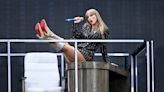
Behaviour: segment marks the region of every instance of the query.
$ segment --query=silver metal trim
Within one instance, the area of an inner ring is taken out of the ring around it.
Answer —
[[[25,53],[10,53],[10,56],[25,56],[27,54]],[[0,54],[0,56],[8,56],[8,54],[2,53],[4,54]],[[56,55],[61,56],[62,56],[62,53],[55,53]]]
[[[124,56],[129,56],[129,53],[109,53],[106,55],[111,56],[121,56],[119,57]],[[95,53],[95,56],[102,56],[102,54],[100,53]]]
[[[147,63],[147,92],[150,92],[150,45],[148,41],[146,41],[146,49],[147,53],[146,51]]]
[[[62,53],[61,58],[61,78],[65,78],[64,77],[64,57]],[[64,89],[63,89],[65,85],[64,80],[62,79],[61,80],[62,92],[64,92]]]
[[[151,59],[152,67],[151,65],[152,69],[152,92],[156,91],[155,90],[154,85],[155,85],[154,80],[154,48],[153,44],[154,44],[152,40],[151,43]]]
[[[8,92],[11,92],[11,62],[10,49],[11,51],[10,46],[10,41],[8,41],[7,44],[7,51],[8,57],[7,55],[8,61]]]
[[[8,92],[11,92],[11,56],[23,56],[26,54],[20,53],[11,53],[10,47],[11,43],[10,45],[11,42],[16,43],[22,42],[25,43],[31,43],[35,42],[35,43],[39,42],[37,43],[44,42],[42,43],[47,42],[45,43],[50,42],[74,42],[75,44],[75,77],[77,77],[77,83],[74,84],[76,84],[75,88],[75,92],[78,92],[78,71],[76,74],[76,72],[78,68],[78,64],[77,49],[77,42],[102,42],[119,43],[142,43],[145,41],[142,39],[130,39],[132,40],[125,39],[105,40],[100,39],[94,40],[96,39],[84,40],[61,40],[63,41],[59,40],[46,40],[30,39],[0,39],[0,42],[7,42],[7,48],[8,50],[6,55],[6,53],[0,54],[0,56],[7,56],[8,60]],[[151,91],[150,86],[150,76],[152,76],[151,83],[152,81],[152,92],[154,92],[154,59],[153,54],[154,56],[153,47],[153,41],[151,41],[151,45],[149,42],[150,41],[146,41],[146,46],[147,54],[146,52],[147,62],[147,91],[149,92]],[[131,72],[131,80],[132,78],[131,82],[132,86],[131,84],[131,92],[132,92],[136,91],[134,90],[134,71],[135,73],[136,77],[137,79],[138,74],[136,74],[136,72],[138,72],[137,68],[135,68],[135,71],[134,70],[134,67],[137,67],[138,66],[134,66],[134,59],[131,55],[131,69],[132,69]],[[130,56],[129,53],[108,53],[109,56]],[[151,66],[152,68],[152,75],[150,75],[150,68]],[[97,56],[101,56],[101,54],[99,53],[94,54]],[[151,46],[151,56],[152,56],[150,59],[150,46]],[[150,62],[152,62],[152,65],[150,66]],[[138,79],[135,80],[138,81]]]
[[[131,56],[131,92],[134,92],[134,59],[132,55]]]
[[[138,92],[138,67],[137,64],[138,66],[137,56],[135,56],[135,92]]]
[[[78,54],[77,56],[78,52],[77,47],[77,42],[75,42],[75,92],[78,92]]]
[[[95,40],[96,39],[84,40],[68,40],[70,39],[66,40],[68,39],[62,40],[45,40],[31,39],[26,40],[28,39],[1,39],[0,42],[7,42],[8,41],[17,43],[15,42],[27,42],[25,43],[30,42],[28,43],[35,42],[106,42],[121,43],[142,43],[145,41],[142,39],[137,39],[139,40],[133,39],[130,40],[126,39],[121,39],[123,40],[119,39],[115,40],[117,39],[110,40],[112,39],[108,40],[97,39]]]
[[[129,53],[108,53],[108,56],[116,56],[120,57],[129,56]],[[10,56],[25,56],[26,53],[10,53]],[[0,56],[8,56],[8,54],[4,53],[1,54],[0,52]],[[102,54],[100,53],[95,53],[95,56],[102,56]],[[62,53],[56,53],[54,54],[61,55],[62,55]]]

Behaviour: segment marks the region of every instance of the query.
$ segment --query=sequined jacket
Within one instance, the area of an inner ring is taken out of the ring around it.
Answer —
[[[101,35],[100,31],[91,31],[91,29],[88,25],[84,24],[80,30],[79,26],[76,24],[72,27],[74,27],[72,33],[73,38],[76,39],[102,39],[102,35]],[[82,43],[78,43],[78,49],[83,55],[87,62],[88,61],[93,61],[94,53],[97,52],[95,51],[99,49],[102,44],[103,43],[97,42],[80,42]],[[106,33],[107,35],[106,36],[109,34],[107,33]]]

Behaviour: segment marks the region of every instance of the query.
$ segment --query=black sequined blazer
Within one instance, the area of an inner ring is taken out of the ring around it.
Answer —
[[[101,35],[100,31],[91,31],[91,30],[90,26],[89,26],[85,24],[81,27],[83,28],[81,28],[80,29],[78,24],[74,24],[73,28],[72,35],[74,39],[102,39],[102,35]],[[82,43],[78,43],[78,49],[83,55],[87,62],[88,61],[93,61],[94,53],[97,52],[95,51],[99,49],[102,44],[103,43],[97,42],[80,42]],[[105,36],[106,38],[108,35],[108,31],[106,31]]]

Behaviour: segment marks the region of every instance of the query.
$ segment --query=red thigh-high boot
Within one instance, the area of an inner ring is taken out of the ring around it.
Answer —
[[[48,27],[44,19],[43,19],[40,24],[38,23],[36,24],[35,29],[38,34],[37,33],[37,37],[40,39],[49,40],[64,40],[64,39],[58,36],[51,31]],[[64,42],[50,42],[50,43],[52,46],[53,47],[58,51],[61,51],[63,48],[65,44]]]

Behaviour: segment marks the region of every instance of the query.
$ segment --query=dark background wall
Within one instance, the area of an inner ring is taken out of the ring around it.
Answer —
[[[155,92],[164,92],[163,84],[164,80],[163,81],[164,75],[163,71],[164,49],[164,41],[163,43],[164,35],[164,4],[164,0],[80,0],[82,1],[76,0],[0,0],[0,39],[36,39],[34,28],[36,23],[40,21],[43,17],[47,20],[48,24],[53,31],[62,37],[66,38],[70,38],[71,28],[71,24],[64,21],[64,19],[71,17],[78,16],[83,16],[88,8],[96,8],[101,14],[104,20],[110,29],[110,39],[137,39],[154,40],[155,62]],[[23,74],[23,58],[19,58],[15,57],[16,58],[12,58],[12,92],[21,92],[21,84],[20,79]],[[28,44],[29,45],[19,44],[15,44],[13,43],[11,48],[13,52],[18,52],[39,51],[43,48],[47,51],[52,51],[51,47],[47,49],[48,45],[37,45],[39,44],[34,45]],[[7,92],[7,62],[5,57],[0,57],[0,92]],[[145,80],[146,73],[145,62],[139,62],[139,92],[146,92],[146,78]],[[133,45],[128,47],[124,45],[114,46],[111,45],[109,51],[112,52],[124,51],[127,49],[133,49]],[[6,43],[0,43],[0,53],[6,53]]]

